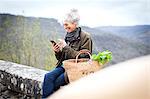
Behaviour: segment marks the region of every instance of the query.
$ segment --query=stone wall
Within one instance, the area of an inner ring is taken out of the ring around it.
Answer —
[[[0,98],[1,96],[6,97],[2,95],[4,94],[3,93],[17,94],[16,98],[17,97],[19,97],[18,95],[23,98],[24,97],[36,98],[40,98],[41,96],[42,91],[41,90],[42,83],[44,76],[45,72],[46,73],[48,72],[46,71],[32,67],[27,66],[14,63],[10,62],[8,62],[0,60]],[[7,99],[7,98],[8,97],[4,98]],[[12,99],[11,96],[10,99]]]

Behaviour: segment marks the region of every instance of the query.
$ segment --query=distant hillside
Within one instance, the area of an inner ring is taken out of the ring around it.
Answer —
[[[7,14],[0,14],[0,59],[28,65],[44,69],[49,69],[53,67],[55,65],[56,61],[54,54],[51,48],[51,45],[49,41],[51,39],[57,40],[59,38],[63,38],[65,34],[63,27],[56,19],[50,18],[51,19],[45,18],[40,18],[30,17],[18,16]],[[100,51],[107,50],[107,49],[113,52],[113,59],[111,63],[109,64],[113,64],[139,56],[144,56],[142,55],[150,54],[149,37],[150,34],[149,29],[150,31],[150,26],[148,25],[140,25],[142,26],[128,27],[103,27],[91,28],[86,26],[82,26],[82,29],[90,33],[93,39],[94,46],[93,53],[97,53]]]
[[[105,32],[106,32],[119,36],[125,38],[131,39],[137,41],[135,42],[140,42],[146,44],[144,45],[150,46],[150,25],[138,25],[134,26],[110,26],[100,27],[94,28]]]
[[[52,19],[40,18],[28,17],[11,15],[9,14],[0,14],[0,59],[14,62],[21,64],[23,64],[40,68],[45,69],[49,69],[53,67],[55,65],[56,61],[54,54],[51,48],[51,45],[49,41],[51,39],[55,39],[60,36],[56,33],[61,32],[62,28],[60,24],[55,19],[51,18]]]
[[[120,62],[126,60],[136,57],[145,55],[150,54],[150,46],[148,46],[141,42],[137,41],[133,40],[135,39],[128,38],[121,36],[116,35],[111,32],[107,32],[103,30],[98,29],[94,29],[87,27],[83,27],[85,30],[90,32],[91,33],[94,40],[93,43],[94,41],[94,52],[106,50],[107,49],[113,52],[113,59],[112,64]],[[146,37],[150,38],[148,36],[144,36],[143,39],[148,38]]]

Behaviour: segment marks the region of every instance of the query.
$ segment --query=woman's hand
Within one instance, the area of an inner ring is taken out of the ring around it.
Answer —
[[[61,49],[65,47],[67,45],[65,41],[66,40],[60,39],[57,40],[61,41],[59,43],[61,47]]]
[[[67,45],[65,41],[63,39],[59,39],[58,38],[59,42],[55,44],[54,43],[52,47],[54,51],[54,52],[58,53],[60,51]]]
[[[61,47],[59,43],[58,42],[55,46],[54,43],[52,47],[54,51],[54,52],[59,53],[57,52],[61,51]]]

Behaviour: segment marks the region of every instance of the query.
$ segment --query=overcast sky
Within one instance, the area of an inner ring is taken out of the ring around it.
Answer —
[[[116,26],[120,26],[135,25],[150,24],[150,0],[0,0],[0,13],[9,13],[17,15],[32,16],[38,17],[55,18],[59,20],[60,23],[61,21],[61,20],[65,13],[69,11],[70,9],[74,8],[78,9],[81,19],[80,24],[92,27],[99,26],[111,26],[109,25]]]

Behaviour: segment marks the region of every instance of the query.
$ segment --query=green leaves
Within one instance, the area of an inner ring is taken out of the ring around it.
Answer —
[[[108,62],[112,60],[112,52],[109,51],[109,50],[105,50],[107,51],[99,52],[97,55],[95,54],[92,55],[92,60],[98,61],[100,64],[106,64],[104,63]]]

